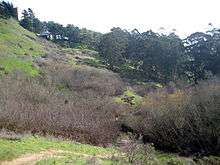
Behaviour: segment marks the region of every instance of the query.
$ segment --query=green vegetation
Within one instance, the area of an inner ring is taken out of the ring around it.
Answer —
[[[72,59],[68,61],[68,63],[74,66],[77,65],[85,65],[97,68],[105,68],[105,67],[101,62],[101,61],[94,57],[86,56],[82,56],[84,57],[80,56],[82,57],[72,58]]]
[[[126,163],[124,163],[112,160],[96,158],[95,156],[91,157],[80,156],[76,156],[72,154],[67,154],[61,158],[50,158],[39,161],[36,165],[55,165],[64,165],[68,164],[81,165],[86,165],[96,163],[98,163],[102,165],[126,165]]]
[[[12,19],[4,20],[6,19],[0,19],[0,53],[1,51],[0,58],[0,63],[1,69],[0,73],[7,73],[18,70],[22,71],[29,75],[34,76],[38,75],[39,71],[35,68],[32,65],[32,61],[34,57],[40,56],[44,54],[44,50],[42,46],[35,40],[37,40],[36,36],[32,33],[24,29],[20,26],[16,20]]]
[[[46,22],[42,22],[36,18],[33,11],[29,8],[28,10],[23,10],[23,19],[19,22],[23,27],[33,32],[38,33],[46,31],[48,35],[47,38],[53,38],[52,41],[64,47],[73,48],[78,48],[82,50],[89,49],[98,51],[104,62],[106,67],[111,70],[118,73],[128,79],[147,82],[150,81],[166,84],[180,79],[190,83],[197,84],[199,80],[204,80],[213,75],[219,75],[219,64],[220,60],[219,55],[219,41],[220,37],[219,32],[219,28],[214,27],[210,30],[204,33],[200,32],[196,32],[190,35],[186,39],[182,39],[174,33],[164,34],[160,34],[151,30],[140,33],[137,29],[130,31],[119,28],[121,27],[112,28],[109,33],[103,34],[89,30],[85,28],[81,29],[78,27],[71,24],[64,26],[58,23],[52,21]],[[97,63],[93,64],[94,61],[89,61],[92,65],[96,67]]]
[[[44,52],[43,47],[35,40],[37,40],[36,36],[32,33],[24,29],[20,26],[16,20],[12,19],[4,20],[6,19],[0,19],[0,44],[1,56],[4,55],[9,55],[28,56],[34,57],[39,56],[44,54]]]
[[[220,85],[219,80],[212,80],[202,83],[189,89],[179,90],[169,88],[165,89],[160,89],[145,96],[141,105],[135,112],[135,110],[127,115],[127,120],[123,123],[134,130],[134,132],[139,133],[144,132],[146,142],[153,142],[158,149],[164,149],[173,152],[181,153],[183,155],[194,153],[205,153],[214,155],[218,155],[219,151],[219,147],[218,141],[220,134],[219,130],[220,128],[219,121],[220,115],[219,110],[220,92]]]
[[[76,44],[74,48],[82,50],[89,49],[89,47],[87,45],[83,44]]]
[[[112,148],[105,148],[82,144],[70,141],[65,141],[52,138],[35,137],[31,136],[27,136],[16,140],[0,139],[0,148],[1,146],[0,155],[0,161],[10,161],[19,157],[26,155],[35,154],[49,151],[53,152],[52,157],[46,157],[38,160],[37,165],[45,165],[43,164],[52,165],[56,164],[59,165],[70,164],[83,165],[97,163],[104,165],[120,165],[133,164],[130,162],[129,164],[127,155],[116,149]],[[136,156],[138,158],[143,157],[143,159],[147,159],[147,163],[160,164],[168,165],[169,164],[185,165],[190,164],[194,165],[196,163],[190,158],[180,157],[174,154],[164,153],[156,151],[152,151],[152,153],[146,153],[146,155],[142,155],[140,151],[134,154],[132,150],[132,159],[136,160]],[[203,160],[199,160],[202,162],[204,161],[209,162],[213,160],[217,162],[218,157],[207,157]]]
[[[69,141],[65,141],[54,139],[47,139],[42,137],[38,137],[28,136],[18,140],[14,140],[0,139],[0,148],[1,146],[0,155],[0,160],[2,161],[7,160],[11,160],[28,153],[36,153],[42,151],[55,149],[53,150],[62,150],[66,156],[73,155],[76,153],[80,155],[80,154],[84,154],[92,156],[99,155],[110,155],[118,152],[117,150],[110,148],[104,148],[87,145],[73,142]]]
[[[14,8],[13,4],[8,2],[2,1],[0,1],[0,18],[8,18],[12,17],[16,19],[18,19],[18,17],[17,8]]]
[[[114,146],[122,132],[130,137],[117,144],[121,150],[110,148],[95,147],[70,141],[63,141],[55,139],[30,136],[12,140],[0,138],[0,161],[11,160],[27,154],[34,154],[52,150],[56,151],[55,156],[40,160],[37,164],[87,164],[97,162],[101,164],[136,164],[156,163],[161,164],[195,164],[190,156],[199,155],[194,158],[211,164],[219,162],[220,112],[220,81],[213,76],[219,76],[220,50],[220,30],[216,28],[206,33],[195,33],[183,40],[174,34],[165,35],[150,31],[139,33],[137,29],[130,32],[119,28],[113,28],[107,35],[69,25],[65,26],[52,22],[45,22],[44,26],[35,16],[31,9],[24,10],[22,19],[19,24],[13,17],[13,5],[6,4],[8,13],[0,13],[0,124],[0,128],[21,133],[28,131],[35,134],[66,138],[79,142],[101,146]],[[33,33],[39,33],[46,29],[53,41],[66,48],[62,48],[45,40],[41,40]],[[18,72],[25,72],[29,77],[24,76]],[[37,79],[33,77],[43,73]],[[189,156],[188,158],[177,156],[179,155]],[[161,151],[168,151],[174,154],[165,153]],[[132,140],[137,144],[135,149]],[[46,54],[42,44],[46,46]],[[18,74],[10,74],[14,71]],[[216,155],[210,157],[205,155]],[[29,30],[23,29],[20,25]]]
[[[86,65],[91,66],[97,68],[106,68],[106,67],[103,63],[103,61],[98,54],[98,52],[92,50],[86,49],[65,48],[61,50],[63,51],[63,52],[68,54],[72,56],[73,57],[69,60],[69,64],[74,65]]]
[[[71,155],[69,156],[64,156],[64,158],[50,158],[42,160],[38,162],[37,163],[36,165],[61,165],[71,164],[78,165],[86,165],[87,161],[84,157],[80,158],[80,156],[77,156]]]
[[[133,92],[135,91],[129,89],[125,91],[123,95],[116,97],[113,99],[116,103],[125,104],[129,104],[133,106],[137,106],[141,104],[142,100],[142,97],[138,95],[135,93]]]
[[[20,70],[29,75],[33,76],[37,76],[39,74],[39,70],[35,69],[32,65],[32,61],[16,58],[11,57],[7,58],[8,57],[4,58],[5,57],[1,58],[0,56],[0,65],[3,69],[0,72],[0,74],[4,74],[9,73],[13,71]]]
[[[84,63],[90,66],[98,68],[105,68],[105,65],[102,64],[101,60],[97,59],[99,58],[91,57],[86,58],[82,59],[82,63]]]
[[[176,81],[176,79],[182,79],[191,83],[197,84],[199,80],[203,80],[212,75],[218,75],[219,73],[220,60],[219,55],[219,42],[220,37],[219,32],[219,28],[215,28],[205,33],[196,32],[189,36],[183,41],[180,37],[173,33],[168,35],[155,33],[151,30],[141,33],[136,28],[132,32],[119,28],[112,28],[110,33],[103,34],[99,43],[99,51],[100,55],[104,60],[109,69],[119,72],[123,72],[124,76],[129,79],[138,79],[145,82],[152,81],[167,84],[172,81]]]
[[[190,158],[186,159],[188,158],[180,157],[177,156],[177,155],[170,153],[157,152],[156,155],[157,155],[157,159],[161,161],[161,162],[165,162],[174,163],[174,162],[178,165],[183,165],[187,163],[187,161],[190,161]],[[192,163],[190,164],[193,164],[193,161],[191,160]]]

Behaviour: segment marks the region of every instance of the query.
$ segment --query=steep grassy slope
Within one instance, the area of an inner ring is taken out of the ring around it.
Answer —
[[[38,74],[38,70],[32,67],[32,61],[34,57],[40,56],[44,54],[44,50],[41,44],[37,42],[37,40],[36,36],[32,33],[22,28],[18,23],[18,22],[12,19],[4,20],[6,19],[0,19],[0,74],[7,73],[18,70],[22,71],[30,75],[34,76]]]

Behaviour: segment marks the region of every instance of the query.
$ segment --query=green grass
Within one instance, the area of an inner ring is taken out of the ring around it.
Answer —
[[[70,164],[79,165],[83,165],[87,163],[86,159],[73,156],[66,156],[63,158],[50,158],[42,160],[36,163],[38,164],[35,165],[61,165]]]
[[[68,61],[69,64],[74,66],[77,65],[77,60],[74,58]]]
[[[85,44],[81,44],[83,43],[79,44],[81,43],[75,45],[75,49],[78,49],[83,50],[90,49],[88,48],[90,47]]]
[[[86,164],[89,159],[87,158],[90,157],[90,156],[95,158],[96,155],[111,155],[119,152],[118,150],[111,148],[105,148],[82,144],[70,141],[65,141],[54,139],[47,139],[42,137],[38,137],[28,136],[18,140],[14,140],[0,139],[0,162],[2,161],[11,160],[25,154],[36,153],[47,150],[52,150],[65,151],[57,156],[62,156],[60,157],[55,157],[42,160],[38,162],[39,165],[48,164],[48,165],[53,164],[64,164],[67,162],[71,162],[75,164]],[[102,161],[103,163],[101,164],[110,164],[114,161],[108,159],[96,158],[98,161]],[[88,157],[85,157],[86,154]]]
[[[127,104],[123,99],[123,98],[128,97],[134,97],[132,101],[133,105],[136,106],[140,105],[142,101],[142,97],[138,95],[133,91],[129,89],[127,89],[124,93],[123,95],[116,97],[113,98],[114,102],[118,103],[119,104]]]
[[[28,136],[18,140],[16,140],[0,139],[0,159],[1,161],[14,159],[22,155],[29,153],[35,153],[46,150],[50,150],[52,149],[57,150],[68,151],[68,153],[64,155],[64,159],[69,159],[69,156],[74,156],[74,153],[81,154],[85,154],[93,156],[98,155],[108,155],[120,152],[115,149],[111,148],[105,148],[82,144],[70,141],[63,141],[55,139],[47,139],[42,137],[38,137]]]
[[[82,49],[69,48],[65,48],[63,49],[62,50],[62,51],[68,54],[74,55],[73,56],[73,58],[69,60],[69,64],[74,65],[74,66],[77,65],[87,65],[92,67],[101,68],[106,68],[106,67],[103,63],[103,61],[98,54],[98,53],[97,51],[96,54],[97,52],[97,54],[93,55],[90,55],[88,52],[96,52],[88,49],[84,49],[80,50]],[[77,55],[78,58],[74,57]]]
[[[0,56],[0,64],[1,68],[5,68],[1,70],[0,73],[1,74],[9,73],[13,71],[20,70],[27,74],[32,76],[36,76],[39,75],[39,70],[38,70],[32,66],[32,61],[28,60],[21,59],[14,57],[5,57],[1,58]]]
[[[84,165],[95,164],[95,163],[103,165],[125,165],[129,164],[121,161],[120,161],[104,159],[94,158],[96,157],[90,158],[81,156],[77,156],[73,155],[69,154],[71,155],[66,155],[61,158],[50,158],[39,161],[36,165],[64,165],[68,164],[77,165]]]
[[[47,139],[42,137],[38,137],[28,136],[30,137],[25,137],[19,140],[14,140],[0,139],[0,149],[1,147],[0,154],[0,160],[10,160],[26,153],[33,153],[49,149],[54,149],[68,151],[86,154],[92,155],[105,154],[110,154],[114,152],[116,152],[116,150],[111,148],[105,148],[88,145],[84,144],[76,143],[69,141],[63,141],[55,139]]]
[[[69,64],[74,65],[72,66],[79,65],[86,65],[97,68],[106,68],[105,64],[104,66],[102,62],[102,61],[97,58],[99,57],[82,56],[84,57],[80,57],[80,59],[72,58],[73,59],[69,60]]]
[[[40,73],[39,72],[36,68],[32,67],[32,61],[35,57],[43,55],[45,53],[43,47],[40,43],[37,42],[37,37],[32,33],[28,31],[21,27],[17,21],[13,19],[0,19],[0,65],[1,69],[0,74],[7,73],[17,70],[21,71],[29,75],[34,76],[38,75]]]
[[[39,153],[42,151],[52,150],[59,151],[64,151],[54,155],[53,157],[46,158],[38,161],[36,165],[63,165],[68,164],[81,165],[92,164],[92,162],[98,162],[103,165],[124,165],[128,164],[126,156],[118,157],[121,153],[120,151],[114,148],[105,148],[82,144],[70,141],[65,141],[52,138],[48,139],[49,138],[27,136],[17,140],[0,139],[0,165],[2,161],[9,161],[17,158],[21,156],[26,154]],[[194,165],[192,158],[180,157],[178,155],[156,151],[155,153],[154,159],[149,159],[150,162],[155,164],[158,163],[164,165],[172,164],[173,165],[185,165],[190,164]],[[198,161],[202,162],[215,162],[220,163],[220,157],[215,157],[209,156],[211,157],[206,157]],[[99,156],[105,156],[106,154],[109,158],[103,158]],[[115,155],[116,160],[111,158],[112,154],[113,155]]]
[[[44,54],[44,50],[42,46],[36,41],[36,35],[26,30],[20,26],[18,22],[12,19],[4,20],[6,19],[0,19],[0,46],[1,54],[10,55],[21,55],[30,56],[34,57],[39,56]]]

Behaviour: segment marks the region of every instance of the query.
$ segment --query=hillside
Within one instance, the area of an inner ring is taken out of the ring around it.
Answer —
[[[20,26],[15,20],[11,19],[8,20],[0,19],[0,48],[1,50],[0,55],[1,53],[0,59],[1,73],[7,73],[16,70],[21,70],[33,76],[38,74],[38,70],[36,68],[32,67],[32,62],[34,57],[40,56],[44,54],[44,50],[42,46],[36,41],[36,37],[33,33],[29,32],[21,27]]]
[[[1,104],[0,113],[0,128],[5,128],[12,131],[19,132],[24,132],[28,131],[42,135],[45,133],[56,136],[68,137],[84,143],[99,144],[104,144],[104,142],[108,142],[113,134],[109,135],[101,135],[95,139],[90,131],[94,129],[104,130],[105,126],[96,124],[97,121],[102,121],[101,117],[106,114],[100,111],[100,117],[94,113],[98,113],[97,108],[108,102],[106,97],[110,97],[121,91],[122,83],[119,77],[115,74],[106,70],[93,68],[85,65],[94,62],[96,57],[89,57],[97,53],[91,51],[71,50],[64,49],[43,39],[36,37],[36,35],[24,29],[14,19],[0,19],[0,64],[1,68],[0,89],[0,100]],[[59,164],[65,164],[66,161],[79,164],[86,164],[90,161],[97,161],[106,164],[110,164],[115,161],[110,159],[111,155],[117,151],[85,145],[56,141],[51,141],[40,138],[26,138],[21,141],[16,139],[17,135],[15,134],[15,141],[9,138],[1,133],[0,146],[0,164],[23,164],[36,163],[42,159],[38,164],[52,164],[56,161]],[[33,154],[31,157],[23,158],[10,162],[11,160],[27,154]],[[26,113],[29,113],[29,118],[22,115]],[[12,118],[14,124],[8,124]],[[3,104],[7,99],[10,103]],[[94,123],[90,126],[86,123]],[[80,117],[85,114],[87,117]],[[39,116],[44,116],[45,120]],[[47,108],[41,106],[44,104]],[[53,121],[50,120],[53,115]],[[113,122],[109,120],[104,122]]]
[[[118,150],[111,148],[104,148],[81,144],[75,142],[60,140],[48,137],[47,139],[40,137],[34,137],[26,135],[27,136],[19,137],[22,139],[8,140],[3,138],[1,133],[2,140],[0,138],[0,144],[1,148],[0,155],[0,165],[8,165],[37,164],[41,165],[48,164],[46,165],[53,164],[77,164],[81,165],[85,164],[89,164],[89,162],[94,162],[104,164],[115,164],[118,162],[110,159],[114,155],[119,158],[124,156]],[[10,137],[13,138],[13,136]]]
[[[190,139],[186,139],[177,136],[179,129],[188,126],[187,114],[191,104],[197,114],[197,104],[206,106],[211,104],[213,115],[218,111],[219,82],[215,81],[198,86],[200,92],[194,93],[192,88],[182,90],[172,86],[164,87],[160,83],[148,82],[129,83],[126,79],[122,79],[118,73],[109,70],[97,51],[86,49],[80,49],[64,48],[56,44],[41,38],[21,27],[18,22],[13,19],[0,19],[0,164],[4,165],[41,164],[124,164],[178,164],[182,165],[211,163],[218,164],[220,160],[218,156],[205,157],[193,155],[186,157],[178,156],[178,153],[187,155],[189,151],[184,151],[186,145],[180,144]],[[200,130],[203,134],[210,133],[209,128]],[[200,114],[203,121],[202,115],[209,116],[208,109],[206,113]],[[198,127],[202,124],[195,120]],[[155,141],[155,146],[148,141]],[[197,115],[192,113],[190,119]],[[179,139],[172,137],[174,133]],[[211,117],[207,119],[214,121]],[[177,147],[173,149],[170,145]]]
[[[35,137],[28,135],[16,135],[12,133],[0,132],[0,144],[1,148],[0,155],[0,161],[1,165],[27,165],[31,164],[42,165],[55,165],[53,164],[62,165],[66,164],[79,165],[92,165],[96,164],[107,165],[128,165],[133,164],[128,162],[128,155],[117,148],[112,147],[106,148],[98,147],[65,140],[56,139],[52,137]],[[188,158],[180,157],[175,156],[177,155],[151,151],[153,153],[148,153],[151,158],[148,158],[148,163],[152,163],[156,165],[163,164],[176,163],[181,165],[184,164],[194,164],[193,161]],[[213,160],[218,158],[214,157],[213,156]]]

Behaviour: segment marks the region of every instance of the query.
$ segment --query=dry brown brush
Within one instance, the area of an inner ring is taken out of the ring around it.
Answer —
[[[39,133],[44,135],[48,134],[73,139],[82,142],[99,145],[107,145],[112,142],[117,136],[119,132],[119,127],[116,121],[118,106],[113,103],[110,96],[121,90],[121,86],[114,85],[114,81],[122,83],[115,77],[110,77],[111,73],[105,72],[104,81],[99,73],[92,72],[90,73],[84,73],[84,78],[81,74],[81,70],[76,71],[69,68],[65,70],[56,69],[52,71],[47,70],[48,74],[47,77],[33,79],[27,78],[20,78],[23,76],[13,77],[7,76],[7,77],[0,79],[0,128],[2,128],[18,132],[30,131],[34,134]],[[91,76],[100,76],[98,80]],[[58,87],[63,85],[68,85],[63,88]],[[58,80],[54,81],[56,77]]]
[[[167,90],[160,90],[160,91],[148,94],[145,98],[142,106],[138,108],[126,117],[123,121],[126,125],[132,128],[136,132],[144,135],[143,140],[146,142],[152,142],[161,149],[181,152],[181,153],[186,155],[194,153],[207,154],[211,153],[216,155],[220,150],[220,83],[218,79],[206,82],[202,82],[197,86],[182,90],[173,90],[173,92],[167,92]]]

